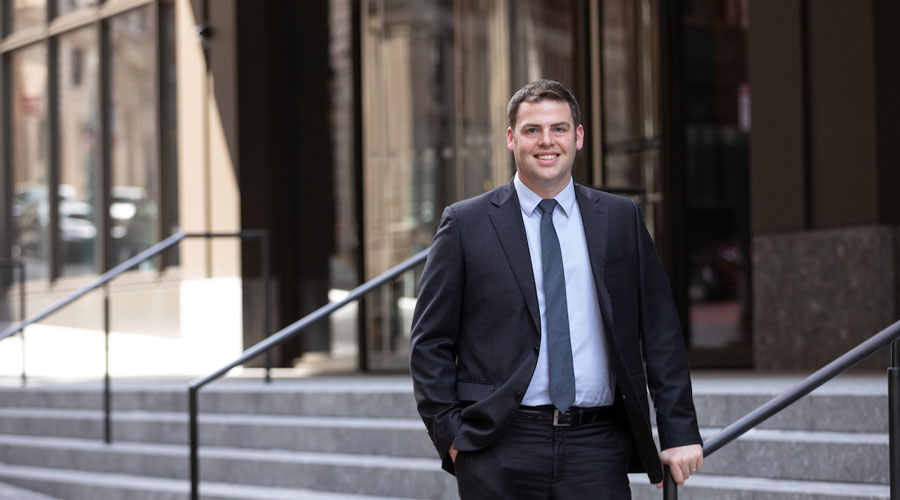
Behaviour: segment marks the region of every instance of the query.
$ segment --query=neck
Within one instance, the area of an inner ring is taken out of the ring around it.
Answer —
[[[532,191],[543,199],[551,199],[558,195],[568,185],[570,178],[566,178],[564,182],[558,184],[538,185],[534,185],[525,181],[520,175],[519,178],[521,182]]]

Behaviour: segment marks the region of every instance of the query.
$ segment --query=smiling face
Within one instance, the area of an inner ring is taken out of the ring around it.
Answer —
[[[552,198],[568,185],[577,149],[582,149],[584,132],[581,125],[575,126],[571,110],[567,102],[559,100],[544,99],[536,102],[522,102],[518,109],[515,125],[507,130],[507,147],[514,155],[517,170],[520,180],[530,189],[543,198]]]

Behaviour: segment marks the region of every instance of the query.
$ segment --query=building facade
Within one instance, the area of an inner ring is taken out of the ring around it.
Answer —
[[[892,1],[788,0],[338,0],[307,2],[288,0],[2,0],[2,24],[2,157],[0,256],[25,261],[28,312],[37,312],[116,264],[177,230],[226,232],[262,228],[271,232],[273,306],[263,311],[259,246],[232,240],[191,241],[130,273],[112,286],[116,330],[173,338],[189,336],[186,315],[218,308],[193,304],[184,282],[213,280],[242,311],[237,320],[244,348],[263,338],[262,317],[268,312],[279,329],[429,245],[444,206],[509,181],[515,169],[505,145],[506,100],[522,84],[540,77],[558,79],[571,87],[581,103],[586,140],[576,162],[575,181],[637,199],[659,249],[681,313],[691,363],[696,367],[814,370],[900,316],[900,163],[894,142],[900,131],[900,64],[889,48],[897,46],[898,9]],[[410,273],[277,351],[277,365],[313,364],[339,369],[404,370],[417,273]],[[57,325],[98,328],[97,299],[47,320]],[[15,286],[6,275],[3,319],[15,320]]]

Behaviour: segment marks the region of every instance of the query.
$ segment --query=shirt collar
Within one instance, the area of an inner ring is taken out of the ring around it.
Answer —
[[[536,209],[542,198],[524,184],[516,173],[514,177],[514,184],[521,209],[527,216],[531,216]],[[571,177],[565,188],[554,197],[562,211],[564,216],[568,218],[572,213],[576,199],[574,189],[574,183]]]

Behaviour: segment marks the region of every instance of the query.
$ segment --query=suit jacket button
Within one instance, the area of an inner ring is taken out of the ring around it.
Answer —
[[[538,354],[540,350],[539,346],[535,346],[533,347],[535,354]]]

